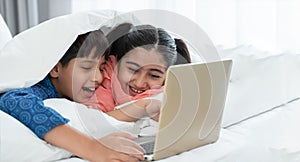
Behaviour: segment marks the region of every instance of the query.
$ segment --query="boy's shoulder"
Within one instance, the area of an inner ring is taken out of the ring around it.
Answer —
[[[14,89],[12,89],[6,92],[0,94],[0,99],[7,98],[5,99],[17,97],[19,98],[26,97],[31,98],[35,98],[37,97],[42,99],[43,100],[49,98],[59,98],[59,96],[53,85],[51,83],[50,79],[46,77],[46,78],[36,84],[29,87],[20,88]]]

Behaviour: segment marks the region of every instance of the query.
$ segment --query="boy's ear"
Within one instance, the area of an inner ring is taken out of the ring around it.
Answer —
[[[61,63],[57,63],[51,70],[50,73],[49,73],[52,78],[57,78],[59,75],[59,70],[61,66]]]

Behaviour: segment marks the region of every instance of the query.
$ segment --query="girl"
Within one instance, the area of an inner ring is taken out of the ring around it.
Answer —
[[[162,92],[167,69],[170,66],[174,64],[189,63],[191,62],[188,50],[184,42],[179,39],[174,39],[164,30],[160,28],[156,28],[150,25],[146,25],[134,26],[129,23],[123,23],[112,30],[107,36],[108,40],[112,43],[110,48],[110,52],[106,56],[107,62],[105,66],[105,71],[103,84],[97,89],[95,94],[87,104],[93,107],[96,107],[119,120],[126,121],[135,121],[140,118],[145,116],[149,116],[157,120],[160,108],[160,101],[152,99],[148,99],[138,100],[139,99],[156,95]],[[117,106],[133,100],[137,100],[133,106],[132,105],[126,106],[121,109],[113,109]]]

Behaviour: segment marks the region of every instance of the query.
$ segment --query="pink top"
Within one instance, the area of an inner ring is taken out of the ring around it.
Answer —
[[[96,108],[101,110],[104,112],[106,112],[114,110],[115,106],[117,106],[130,101],[139,99],[152,96],[160,93],[163,91],[163,87],[162,87],[158,89],[150,89],[142,93],[135,96],[131,96],[125,93],[122,89],[118,79],[116,75],[118,72],[117,68],[114,67],[117,65],[116,57],[111,55],[106,63],[104,73],[102,85],[98,88],[93,96],[88,102],[84,103],[85,104],[93,108]]]

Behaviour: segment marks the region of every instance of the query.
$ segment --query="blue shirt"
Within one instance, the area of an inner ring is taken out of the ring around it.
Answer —
[[[51,108],[44,105],[43,100],[51,98],[60,98],[58,93],[52,84],[49,78],[47,76],[45,79],[36,84],[31,87],[11,90],[3,94],[0,98],[0,109],[13,117],[18,120],[32,130],[39,138],[43,139],[45,134],[57,126],[62,124],[66,124],[69,120],[65,118],[57,112]]]

